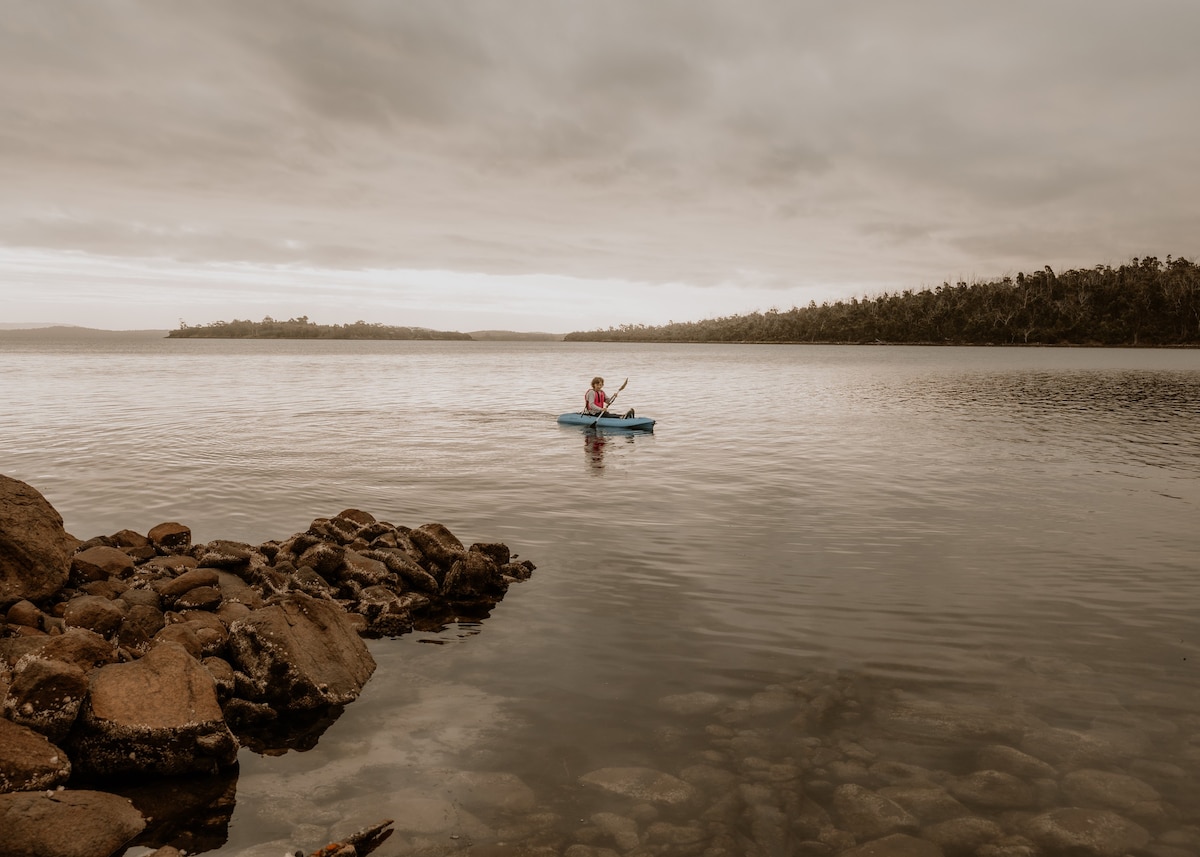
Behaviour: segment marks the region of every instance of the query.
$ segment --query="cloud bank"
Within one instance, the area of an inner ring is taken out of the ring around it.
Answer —
[[[1036,268],[1121,262],[1133,254],[1195,255],[1200,213],[1200,114],[1190,106],[1200,86],[1200,6],[1191,0],[1010,2],[986,7],[938,0],[818,2],[682,0],[678,2],[519,0],[510,3],[275,0],[173,4],[136,0],[4,2],[0,33],[0,298],[27,314],[85,300],[122,301],[127,313],[204,312],[227,318],[288,300],[312,316],[311,305],[354,304],[353,318],[412,324],[388,313],[487,314],[523,327],[537,322],[563,329],[741,311]]]

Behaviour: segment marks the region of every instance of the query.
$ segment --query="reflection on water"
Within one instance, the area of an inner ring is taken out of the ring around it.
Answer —
[[[1145,848],[1198,854],[1200,742],[1196,603],[1200,598],[1200,352],[1138,350],[585,345],[569,344],[175,342],[0,351],[7,407],[0,417],[0,471],[36,485],[81,538],[178,519],[197,537],[261,541],[304,521],[356,506],[386,520],[442,521],[456,533],[502,541],[539,566],[531,583],[510,594],[483,624],[372,644],[380,668],[365,692],[309,751],[269,759],[244,751],[224,854],[279,853],[391,817],[408,819],[387,846],[396,854],[456,854],[473,843],[518,842],[535,849],[655,847],[670,853],[790,853],[813,841],[835,855],[855,835],[836,811],[845,788],[931,790],[1016,837],[1023,819],[1061,806],[1092,805],[1114,775],[1146,806],[1108,808],[1152,836]],[[553,416],[575,401],[580,364],[630,381],[621,399],[660,420],[653,435],[628,437],[557,426]],[[697,790],[688,806],[633,801],[580,783],[581,776],[615,766],[653,768]],[[483,421],[462,403],[484,373],[517,397],[505,418]],[[1020,807],[1002,807],[977,772],[1001,765]],[[910,806],[920,831],[940,822]],[[1020,768],[1014,751],[1049,766]]]

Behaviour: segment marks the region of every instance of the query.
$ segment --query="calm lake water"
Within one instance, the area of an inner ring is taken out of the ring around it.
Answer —
[[[437,787],[465,772],[511,777],[534,796],[526,812],[567,837],[595,810],[577,778],[606,765],[638,765],[674,774],[711,751],[716,730],[669,699],[714,700],[727,711],[814,675],[835,675],[868,693],[1019,707],[1047,724],[1082,729],[1154,721],[1194,805],[1200,756],[1200,351],[797,346],[201,341],[119,338],[81,342],[0,340],[0,471],[40,489],[80,539],[177,520],[192,527],[194,541],[282,539],[350,506],[396,524],[444,523],[464,541],[502,541],[538,567],[482,622],[370,643],[380,666],[365,692],[308,752],[263,758],[243,750],[226,843],[213,854],[276,853],[288,837],[309,848],[383,818],[399,819],[391,853],[452,853],[472,841],[520,839],[523,830],[504,830],[496,803],[438,823]],[[555,424],[555,414],[576,408],[592,375],[604,374],[610,394],[629,377],[618,403],[659,420],[653,435],[599,435]],[[1049,688],[1065,701],[1047,706]]]

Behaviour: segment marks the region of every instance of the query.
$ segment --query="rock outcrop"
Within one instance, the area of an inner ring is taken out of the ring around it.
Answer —
[[[363,638],[395,636],[419,627],[435,627],[460,615],[480,619],[502,598],[510,582],[528,578],[534,565],[515,561],[504,544],[465,545],[444,526],[432,522],[415,530],[378,521],[371,514],[350,508],[288,538],[257,545],[225,540],[193,545],[191,529],[177,522],[160,523],[144,536],[128,529],[82,542],[66,533],[61,517],[35,488],[0,475],[0,694],[0,828],[16,854],[112,854],[139,835],[146,821],[126,799],[99,791],[57,791],[70,779],[100,787],[116,778],[217,774],[233,765],[240,745],[263,751],[310,747],[347,704],[356,700],[376,666]]]

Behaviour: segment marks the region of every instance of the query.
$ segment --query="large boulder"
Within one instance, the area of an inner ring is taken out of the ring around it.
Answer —
[[[71,773],[71,764],[66,754],[41,733],[0,717],[0,793],[54,788],[66,782]],[[0,831],[5,830],[4,825],[0,823]]]
[[[35,489],[21,481],[0,474],[0,609],[24,599],[36,602],[53,594],[65,585],[69,576],[72,554],[79,542],[65,531],[62,518],[49,502]]]
[[[198,772],[209,773],[234,762],[238,746],[223,717],[213,676],[178,643],[163,641],[137,661],[105,666],[90,674],[90,692],[72,736],[73,756],[79,769],[97,775],[140,773],[174,775]]]
[[[234,665],[250,678],[259,701],[269,702],[280,710],[309,710],[331,705],[344,705],[356,699],[375,668],[375,662],[347,613],[336,602],[315,598],[300,592],[291,592],[281,597],[273,604],[250,613],[246,618],[236,621],[230,629],[229,647]]]
[[[26,792],[0,795],[0,829],[3,833],[2,853],[11,857],[94,857],[116,853],[145,829],[145,820],[127,799],[114,794],[83,790]]]

